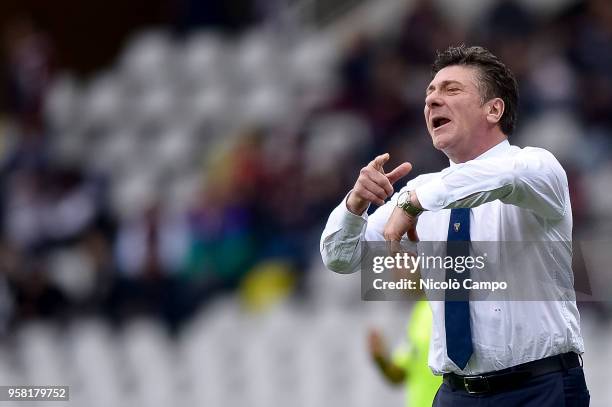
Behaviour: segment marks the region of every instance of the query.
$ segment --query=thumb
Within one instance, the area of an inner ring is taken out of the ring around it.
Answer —
[[[405,176],[412,170],[412,166],[410,163],[406,162],[401,164],[389,173],[385,174],[391,184],[394,184],[396,181]]]
[[[374,168],[382,173],[384,173],[383,169],[383,165],[388,161],[390,157],[389,153],[385,153],[376,157],[373,161],[373,164]]]

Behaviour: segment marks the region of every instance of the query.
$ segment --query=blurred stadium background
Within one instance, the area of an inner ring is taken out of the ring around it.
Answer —
[[[408,159],[420,174],[445,167],[445,158],[432,148],[422,118],[424,90],[435,51],[460,42],[486,45],[510,65],[519,78],[522,96],[518,131],[512,143],[548,147],[562,162],[570,178],[576,239],[607,240],[612,230],[612,2],[606,0],[485,1],[469,0],[372,0],[98,1],[59,0],[52,2],[4,0],[0,6],[2,49],[0,74],[0,384],[54,384],[71,386],[71,406],[401,406],[403,391],[388,388],[371,365],[366,352],[366,327],[379,326],[396,342],[402,341],[411,303],[361,303],[358,275],[340,276],[322,269],[317,242],[328,214],[354,182],[358,169],[377,153],[391,152],[392,166]],[[603,302],[581,305],[586,346],[585,367],[594,406],[612,406],[607,374],[612,362],[610,306]]]

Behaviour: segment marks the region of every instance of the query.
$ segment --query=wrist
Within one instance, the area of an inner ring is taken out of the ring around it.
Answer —
[[[419,216],[424,210],[421,206],[414,191],[403,191],[398,197],[396,206],[404,211],[408,215],[415,218]]]
[[[352,190],[348,196],[345,203],[346,207],[348,211],[358,216],[362,216],[367,209],[369,205],[369,203],[355,196]]]
[[[388,364],[388,359],[385,355],[381,354],[375,354],[374,356],[373,354],[373,359],[376,364],[382,368],[385,368]]]
[[[423,211],[425,211],[425,210],[421,205],[419,201],[415,191],[414,190],[410,190],[412,191],[409,191],[410,195],[410,201],[413,206]]]

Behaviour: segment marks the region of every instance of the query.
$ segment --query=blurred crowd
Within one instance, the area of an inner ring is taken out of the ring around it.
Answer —
[[[458,23],[436,2],[420,0],[411,3],[400,23],[377,33],[357,30],[342,39],[325,33],[296,30],[283,36],[258,28],[231,39],[208,31],[177,35],[167,32],[144,33],[127,43],[119,60],[92,78],[77,78],[55,67],[53,43],[28,20],[17,20],[4,30],[0,130],[0,324],[2,331],[29,318],[66,318],[89,313],[104,315],[117,324],[138,313],[158,316],[174,331],[200,307],[219,294],[230,291],[249,293],[250,285],[271,295],[309,296],[304,280],[318,258],[318,237],[328,215],[352,186],[360,167],[382,151],[391,153],[390,169],[404,160],[412,162],[415,174],[440,170],[448,164],[444,156],[432,147],[421,115],[434,52],[459,43],[487,46],[513,69],[521,85],[518,131],[509,139],[514,144],[542,146],[555,152],[569,175],[576,238],[603,239],[612,227],[612,3],[607,0],[577,2],[551,13],[539,13],[511,0],[495,1],[467,26]]]

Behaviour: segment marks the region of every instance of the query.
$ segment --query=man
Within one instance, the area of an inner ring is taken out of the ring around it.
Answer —
[[[546,252],[527,260],[543,274],[551,268],[571,280],[571,244],[572,218],[566,174],[552,154],[540,148],[520,148],[509,144],[507,137],[513,133],[517,114],[518,95],[516,79],[507,67],[483,47],[451,47],[438,55],[432,70],[432,79],[426,90],[424,116],[434,146],[450,158],[450,166],[439,173],[424,174],[413,179],[389,201],[384,203],[393,193],[392,184],[412,170],[407,162],[386,174],[383,169],[389,154],[380,155],[362,169],[354,187],[343,201],[331,214],[321,239],[321,253],[327,268],[340,273],[351,273],[360,267],[360,241],[399,241],[407,237],[412,240],[468,242],[464,247],[448,255],[456,256],[469,249],[469,241],[526,241],[561,242],[562,251]],[[430,301],[434,320],[429,365],[434,373],[445,377],[434,401],[434,406],[585,406],[589,404],[589,396],[579,358],[584,349],[579,327],[579,316],[575,301],[457,301]],[[366,211],[371,202],[380,206],[369,218]]]
[[[390,355],[387,350],[383,336],[377,329],[370,329],[368,338],[369,352],[379,371],[388,382],[395,385],[404,384],[406,388],[406,407],[421,407],[431,405],[441,381],[441,377],[432,375],[427,362],[432,325],[431,311],[426,301],[416,301],[407,329],[407,340]]]

